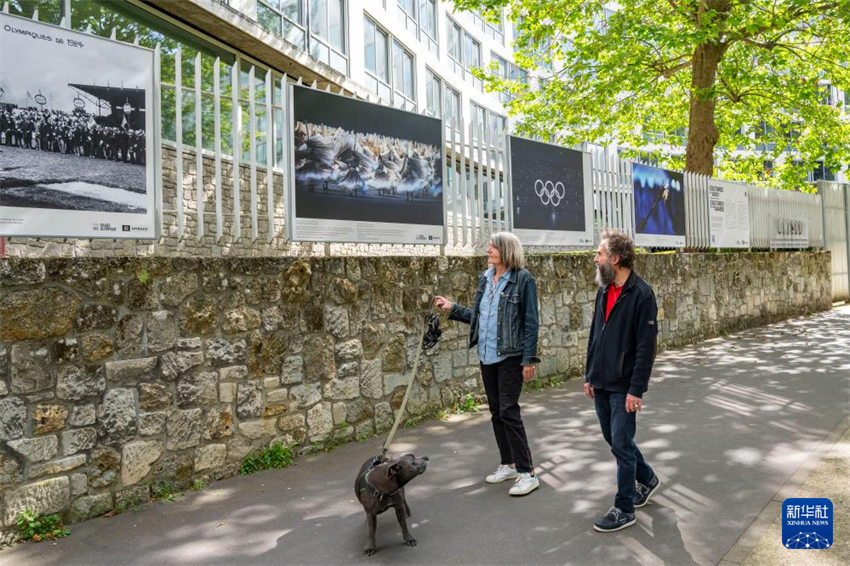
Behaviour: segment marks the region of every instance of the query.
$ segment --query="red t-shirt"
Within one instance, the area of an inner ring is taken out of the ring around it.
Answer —
[[[613,306],[620,295],[623,287],[617,287],[614,283],[610,283],[608,287],[607,298],[606,310],[605,315],[605,319],[606,323]]]

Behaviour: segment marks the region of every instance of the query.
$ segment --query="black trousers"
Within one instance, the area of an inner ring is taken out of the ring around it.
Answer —
[[[501,464],[515,464],[519,473],[532,473],[533,467],[527,438],[518,401],[522,390],[523,381],[522,376],[521,356],[515,356],[494,364],[481,364],[481,371],[495,436],[500,455]]]

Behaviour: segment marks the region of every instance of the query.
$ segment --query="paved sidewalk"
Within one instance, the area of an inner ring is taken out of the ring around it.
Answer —
[[[23,544],[0,553],[0,565],[295,564],[715,564],[733,555],[747,557],[760,537],[741,538],[777,496],[785,491],[791,496],[813,466],[803,465],[826,454],[824,439],[841,439],[850,409],[850,307],[823,313],[660,354],[639,422],[638,443],[663,481],[662,489],[638,515],[638,525],[614,534],[595,533],[590,525],[612,502],[615,489],[615,464],[602,439],[591,402],[582,395],[580,381],[523,396],[524,414],[542,487],[524,498],[507,496],[508,484],[486,485],[482,478],[496,466],[497,455],[487,414],[481,412],[400,430],[392,450],[429,455],[430,469],[406,488],[412,510],[411,527],[419,546],[405,547],[392,512],[378,517],[378,554],[366,560],[360,553],[366,524],[353,492],[354,477],[361,463],[377,451],[383,438],[341,447],[329,453],[300,459],[295,467],[217,482],[205,491],[187,494],[178,502],[153,504],[122,515],[71,525],[72,536],[54,543]],[[827,482],[821,491],[814,485],[809,493],[833,499],[834,482]],[[828,551],[786,551],[797,553],[822,553],[826,563],[837,563],[833,551],[844,542]]]

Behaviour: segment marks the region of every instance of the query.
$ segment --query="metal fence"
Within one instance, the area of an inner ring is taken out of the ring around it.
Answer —
[[[823,204],[824,248],[831,252],[832,274],[832,284],[833,300],[850,300],[850,243],[848,243],[850,232],[850,185],[843,183],[821,181],[817,183],[818,192],[822,199]]]
[[[162,146],[173,147],[177,153],[175,186],[159,204],[159,228],[183,238],[203,239],[207,223],[214,232],[216,243],[228,235],[231,242],[239,242],[243,221],[248,221],[251,240],[279,241],[286,232],[283,196],[290,190],[285,157],[291,150],[291,127],[285,119],[291,79],[233,51],[229,62],[216,57],[202,65],[202,53],[190,50],[188,59],[181,44],[171,42],[166,52],[161,44],[155,45],[157,86],[156,105],[161,114],[156,122],[158,141],[163,139],[162,127],[167,126],[168,131],[155,152],[158,195],[163,198]],[[482,248],[491,232],[512,228],[509,143],[504,132],[491,130],[490,125],[460,120],[461,128],[445,125],[444,185],[446,252],[463,253]],[[775,218],[803,218],[807,223],[810,247],[827,247],[833,252],[834,272],[847,278],[847,213],[850,203],[847,186],[821,185],[818,195],[749,187],[751,249],[769,249]],[[603,228],[615,228],[634,235],[632,165],[608,147],[591,149],[593,214],[596,243]],[[686,248],[700,250],[711,248],[708,195],[709,177],[689,173],[685,175]],[[211,172],[205,172],[204,159],[215,162]],[[835,292],[847,295],[847,287],[838,286]],[[202,76],[202,69],[212,69],[210,77]],[[167,54],[169,65],[158,68]],[[191,155],[186,167],[184,149]],[[226,187],[232,191],[232,198],[224,193]],[[825,222],[829,228],[825,243]]]

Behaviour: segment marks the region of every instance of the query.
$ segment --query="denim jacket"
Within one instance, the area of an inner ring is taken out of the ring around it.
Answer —
[[[535,280],[526,269],[513,269],[507,274],[508,280],[499,300],[498,318],[497,354],[501,356],[522,356],[522,366],[539,363],[540,359],[537,355],[539,326],[537,290]],[[480,275],[472,309],[454,303],[449,314],[449,319],[464,322],[470,324],[469,349],[478,344],[478,328],[480,303],[487,284],[485,272]]]

